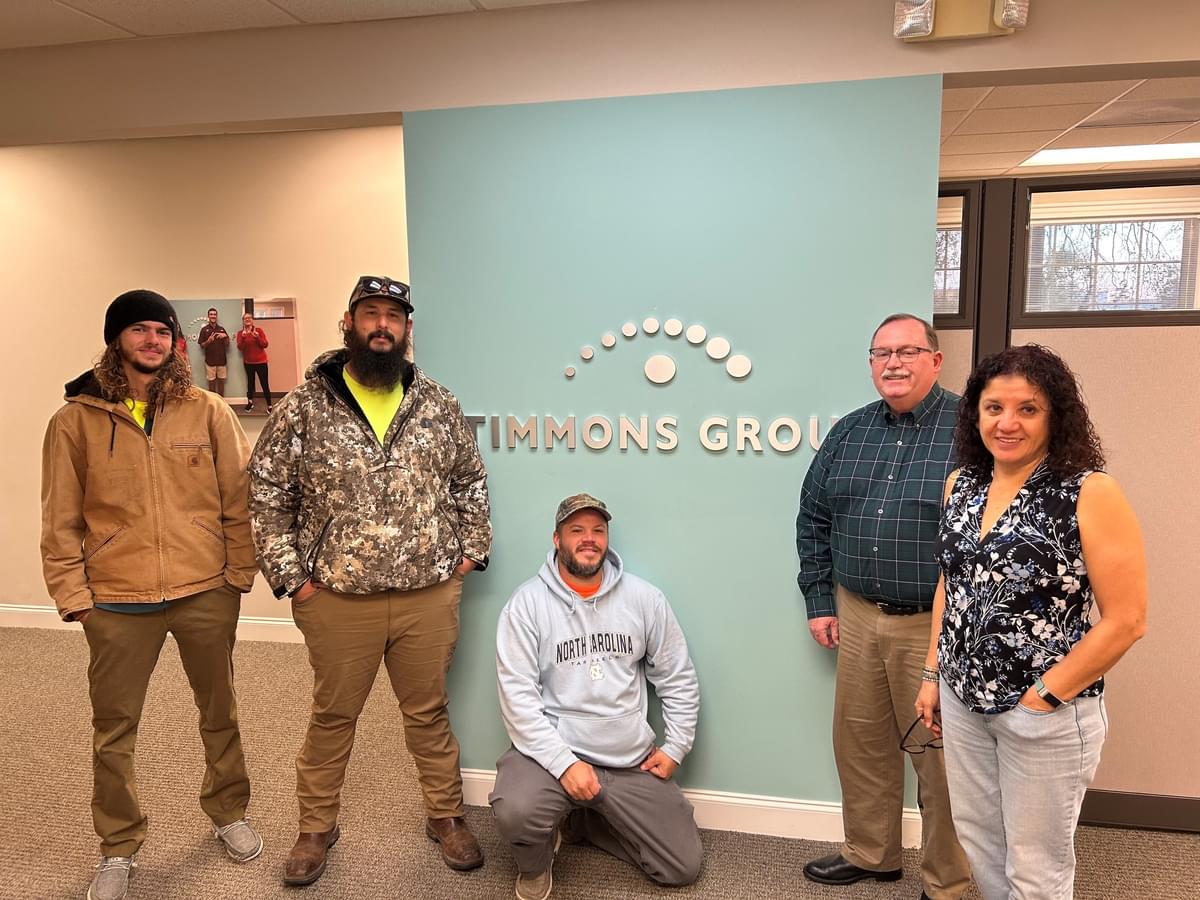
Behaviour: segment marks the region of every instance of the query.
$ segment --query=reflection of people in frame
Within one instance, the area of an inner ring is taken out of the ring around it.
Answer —
[[[247,380],[245,411],[252,411],[254,407],[254,379],[256,374],[266,402],[266,412],[271,412],[273,402],[268,379],[268,358],[266,352],[268,340],[264,331],[255,325],[253,313],[247,312],[242,316],[243,328],[238,332],[236,340],[238,349],[242,356]]]
[[[223,397],[227,375],[227,358],[230,338],[228,332],[218,321],[218,312],[216,308],[209,308],[207,312],[208,323],[200,330],[197,343],[204,350],[207,385],[209,390]]]

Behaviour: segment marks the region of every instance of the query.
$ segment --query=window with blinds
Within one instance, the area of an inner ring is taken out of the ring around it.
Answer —
[[[963,196],[945,196],[938,199],[933,300],[934,315],[959,315],[962,311],[962,300],[960,293],[963,263]]]
[[[1178,186],[1032,194],[1028,239],[1028,262],[1024,311],[1031,313],[1200,310],[1197,279],[1200,250],[1200,187]]]

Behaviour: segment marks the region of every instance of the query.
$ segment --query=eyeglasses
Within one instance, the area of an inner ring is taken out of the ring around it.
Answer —
[[[912,346],[906,346],[895,349],[877,347],[869,348],[868,353],[871,362],[888,362],[894,353],[902,362],[910,363],[918,359],[921,353],[934,353],[935,351],[929,348]]]
[[[393,299],[407,307],[411,306],[409,298],[409,287],[401,282],[396,282],[384,277],[368,276],[361,276],[352,292],[350,300],[351,304],[365,297],[384,296]]]
[[[938,750],[943,748],[943,742],[941,737],[936,737],[932,740],[927,742],[920,742],[914,738],[910,743],[910,738],[913,732],[923,721],[921,717],[917,717],[905,733],[900,742],[900,749],[904,752],[914,755],[922,754],[927,750]],[[934,715],[934,722],[940,726],[940,716]]]

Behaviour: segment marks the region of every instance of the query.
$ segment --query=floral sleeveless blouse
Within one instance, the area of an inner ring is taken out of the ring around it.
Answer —
[[[981,522],[992,474],[967,467],[959,474],[944,509],[935,549],[945,581],[946,602],[938,650],[940,675],[967,707],[983,715],[1010,711],[1037,677],[1057,663],[1088,632],[1094,599],[1083,556],[1076,509],[1082,483],[1090,472],[1083,472],[1064,480],[1052,474],[1043,460],[981,541]],[[1086,697],[1103,693],[1102,678],[1079,694]]]

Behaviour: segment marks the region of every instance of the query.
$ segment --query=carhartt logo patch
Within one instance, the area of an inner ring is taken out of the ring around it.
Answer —
[[[188,467],[199,467],[201,464],[200,455],[192,453],[188,457]]]

